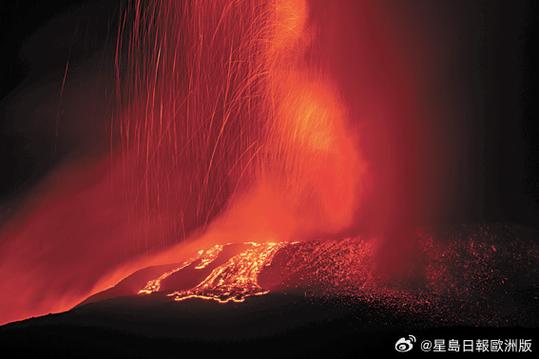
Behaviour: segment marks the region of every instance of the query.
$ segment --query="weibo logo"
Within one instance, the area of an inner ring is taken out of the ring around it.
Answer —
[[[409,352],[413,347],[413,343],[417,342],[416,341],[416,337],[412,335],[408,335],[408,338],[405,337],[401,337],[395,344],[395,350],[398,352],[404,353],[405,352]]]

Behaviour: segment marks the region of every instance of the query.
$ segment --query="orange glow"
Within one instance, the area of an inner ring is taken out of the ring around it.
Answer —
[[[258,243],[248,242],[249,248],[231,258],[225,263],[214,269],[203,281],[193,288],[185,291],[176,291],[167,295],[173,297],[175,301],[182,301],[191,298],[196,298],[212,300],[222,303],[226,303],[230,301],[239,302],[243,302],[247,297],[268,294],[269,290],[263,289],[258,282],[258,276],[264,267],[269,266],[274,255],[286,243]]]
[[[217,258],[223,249],[223,245],[215,245],[210,248],[206,250],[199,250],[194,258],[189,259],[185,261],[179,266],[171,270],[164,273],[156,279],[148,281],[145,287],[140,290],[137,294],[150,294],[154,292],[158,292],[161,288],[161,281],[167,278],[171,275],[185,268],[190,265],[197,260],[200,260],[200,263],[194,269],[203,269]]]
[[[21,297],[3,299],[0,311],[0,322],[71,308],[88,296],[113,285],[134,271],[151,264],[184,263],[140,288],[141,295],[160,291],[162,281],[193,261],[187,256],[191,247],[215,249],[201,253],[200,270],[212,262],[226,243],[257,242],[247,250],[216,269],[197,288],[173,294],[176,301],[191,297],[207,297],[219,301],[241,301],[250,296],[267,292],[258,285],[257,277],[262,267],[268,264],[281,243],[339,234],[352,226],[361,197],[365,166],[355,144],[357,140],[348,129],[348,115],[335,88],[322,69],[307,58],[316,56],[314,24],[309,21],[309,9],[305,0],[234,1],[224,0],[181,1],[173,0],[140,1],[131,0],[119,25],[115,60],[117,96],[111,139],[115,148],[109,159],[81,170],[68,166],[42,196],[32,199],[38,204],[17,219],[25,225],[14,225],[1,233],[10,243],[0,243],[0,264],[7,274],[0,288],[6,291],[17,288]]]
[[[299,39],[305,38],[305,27],[307,19],[307,7],[306,0],[277,0],[273,5],[273,21],[272,28],[271,51],[279,52],[282,56],[284,50],[289,49],[295,45]]]

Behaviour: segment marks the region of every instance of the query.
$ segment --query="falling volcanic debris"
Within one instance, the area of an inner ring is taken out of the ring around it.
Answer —
[[[164,1],[147,2],[133,1],[126,11],[120,32],[117,50],[117,67],[121,105],[116,124],[121,134],[121,154],[125,159],[128,200],[133,201],[134,215],[135,229],[147,232],[147,238],[140,246],[153,247],[178,241],[188,236],[194,228],[207,227],[216,216],[228,217],[226,221],[236,222],[232,233],[215,234],[233,241],[251,238],[258,241],[283,241],[325,233],[337,233],[349,226],[357,206],[363,166],[346,123],[345,111],[331,85],[318,68],[307,59],[307,52],[312,58],[314,30],[308,20],[308,8],[305,0],[247,1]]]
[[[214,299],[221,302],[243,300],[247,296],[267,293],[257,283],[257,274],[284,242],[322,234],[338,233],[350,226],[357,207],[363,165],[347,128],[344,110],[330,84],[317,67],[305,58],[311,48],[315,31],[309,23],[307,3],[303,0],[278,0],[269,2],[249,1],[224,1],[190,2],[160,1],[145,5],[135,1],[124,14],[132,29],[121,29],[117,57],[121,97],[126,104],[119,116],[118,126],[122,135],[122,154],[129,165],[126,170],[135,210],[143,210],[142,218],[152,228],[160,228],[166,239],[182,239],[193,225],[207,227],[207,232],[196,240],[200,243],[252,240],[259,242],[213,271],[204,281],[189,291],[171,293],[175,300],[193,297]],[[189,264],[191,260],[149,282],[141,292],[147,294],[159,289],[160,281]],[[160,240],[152,229],[146,244],[155,245]],[[212,256],[222,247],[214,247],[207,253],[198,255]],[[222,212],[215,223],[208,223],[217,212]],[[121,55],[127,53],[123,72]],[[133,216],[140,222],[141,214]]]

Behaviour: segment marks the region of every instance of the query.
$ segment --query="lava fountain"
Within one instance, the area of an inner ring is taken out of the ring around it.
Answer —
[[[336,88],[318,60],[317,29],[304,0],[240,1],[147,1],[133,0],[127,2],[118,25],[115,55],[115,107],[109,129],[111,154],[99,160],[71,161],[56,169],[24,202],[23,209],[0,232],[0,268],[5,279],[0,284],[0,291],[18,295],[1,297],[0,323],[46,313],[67,310],[91,295],[111,286],[137,269],[156,263],[176,263],[188,258],[199,249],[227,243],[257,242],[239,261],[237,276],[227,281],[239,295],[229,297],[236,301],[265,291],[255,281],[261,265],[269,261],[274,247],[270,244],[337,235],[350,227],[357,211],[365,168],[357,147],[357,131],[348,130],[347,112]],[[175,295],[177,299],[187,295],[204,296],[215,277],[209,277],[189,292]],[[216,298],[226,302],[227,295],[215,294]],[[245,284],[243,292],[236,287]]]
[[[309,21],[308,5],[304,0],[175,2],[163,0],[144,5],[135,1],[128,10],[127,18],[132,19],[131,32],[121,28],[117,56],[121,98],[125,105],[118,122],[122,140],[122,153],[128,164],[128,198],[139,213],[131,216],[147,221],[144,228],[160,228],[147,233],[146,247],[159,245],[158,232],[165,243],[188,237],[194,227],[201,230],[195,241],[203,247],[231,242],[256,241],[253,246],[224,264],[191,290],[171,293],[177,301],[192,297],[215,299],[220,302],[241,301],[247,296],[267,293],[257,285],[256,277],[282,243],[325,235],[335,235],[349,228],[356,213],[361,179],[364,168],[355,146],[357,140],[347,129],[346,112],[338,97],[338,93],[316,63],[315,28]],[[139,293],[148,294],[158,290],[160,280],[192,263],[192,259],[148,283]],[[121,56],[125,51],[128,55],[122,67]]]
[[[131,30],[121,29],[117,56],[122,108],[117,122],[122,141],[122,154],[125,158],[128,187],[126,196],[138,213],[131,216],[140,224],[141,218],[148,223],[141,228],[149,229],[144,247],[154,247],[187,238],[194,228],[207,228],[212,239],[226,242],[239,240],[284,241],[316,235],[338,233],[349,226],[356,209],[359,185],[363,166],[354,145],[355,140],[346,127],[346,114],[335,90],[314,63],[314,31],[309,23],[307,3],[299,0],[259,1],[195,1],[180,2],[163,0],[149,3],[134,2],[127,12]]]

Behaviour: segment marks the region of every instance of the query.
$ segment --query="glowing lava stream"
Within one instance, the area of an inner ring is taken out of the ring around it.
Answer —
[[[246,242],[249,248],[232,257],[223,264],[217,267],[202,281],[192,289],[174,292],[166,295],[177,301],[193,298],[212,300],[222,303],[232,302],[243,302],[247,297],[267,294],[270,291],[261,287],[258,282],[258,276],[264,267],[269,266],[276,252],[289,243],[283,242],[270,242],[264,243]],[[224,245],[215,245],[205,251],[200,249],[197,256],[182,263],[177,267],[163,274],[156,279],[148,281],[145,287],[138,292],[138,294],[151,294],[160,290],[162,280],[199,260],[200,262],[194,269],[203,269],[213,262],[223,250]]]
[[[187,267],[193,263],[197,260],[200,260],[200,264],[198,264],[194,269],[203,269],[217,258],[220,253],[222,252],[224,245],[217,244],[206,250],[199,250],[196,257],[187,260],[183,262],[177,267],[171,270],[164,273],[156,279],[148,281],[145,287],[138,292],[138,294],[150,294],[154,292],[158,292],[161,287],[161,281],[165,279],[171,275]]]

